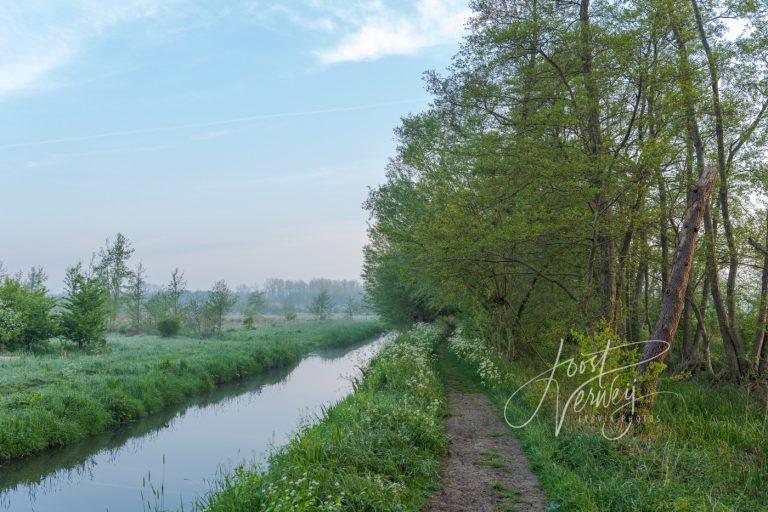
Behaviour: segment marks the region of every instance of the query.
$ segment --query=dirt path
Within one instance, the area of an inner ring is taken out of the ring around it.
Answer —
[[[497,413],[491,401],[460,373],[447,356],[441,351],[441,365],[447,380],[450,415],[447,421],[447,432],[451,439],[451,455],[442,463],[440,472],[442,488],[423,512],[455,512],[459,511],[488,512],[517,511],[522,512],[542,511],[547,503],[538,487],[538,479],[528,467],[527,458],[517,440]]]

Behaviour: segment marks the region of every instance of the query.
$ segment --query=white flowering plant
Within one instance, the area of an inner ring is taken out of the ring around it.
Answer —
[[[500,367],[492,350],[488,347],[484,341],[478,338],[471,338],[464,336],[460,330],[457,330],[455,334],[449,339],[448,348],[457,358],[463,361],[467,364],[476,372],[484,386],[491,387],[499,386],[503,381]]]
[[[437,368],[435,348],[445,337],[445,328],[436,325],[418,324],[386,346],[364,372],[364,379],[357,383],[355,393],[329,410],[320,422],[307,426],[287,445],[270,458],[268,469],[241,468],[221,481],[219,489],[207,498],[200,508],[213,511],[239,511],[244,510],[278,512],[299,511],[347,511],[372,510],[387,511],[420,510],[431,492],[441,456],[445,454],[447,445],[442,419],[445,413],[444,392]]]

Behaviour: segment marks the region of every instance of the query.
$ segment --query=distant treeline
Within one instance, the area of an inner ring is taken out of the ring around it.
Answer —
[[[334,311],[342,312],[351,299],[359,308],[363,308],[364,300],[364,292],[360,282],[353,280],[337,280],[318,278],[308,281],[271,278],[265,281],[263,287],[241,285],[231,292],[236,302],[232,305],[231,313],[244,314],[249,308],[249,301],[254,293],[259,293],[266,303],[259,309],[261,313],[282,314],[287,311],[310,312],[316,298],[325,290],[329,295]],[[196,291],[187,291],[182,294],[181,302],[186,303],[193,299],[202,300],[209,294],[206,289]],[[159,292],[162,287],[157,287]]]
[[[123,234],[118,233],[113,241],[108,240],[86,266],[80,262],[67,269],[64,294],[52,294],[46,287],[47,275],[42,267],[32,267],[28,273],[9,274],[0,261],[0,350],[30,348],[45,345],[50,338],[57,337],[70,340],[82,348],[104,345],[107,330],[138,334],[147,331],[171,337],[184,328],[191,334],[202,336],[221,334],[225,318],[237,314],[246,328],[252,328],[259,315],[267,313],[280,314],[290,321],[296,319],[298,313],[305,312],[322,321],[337,312],[350,319],[364,310],[361,284],[352,280],[314,279],[308,282],[277,279],[268,279],[263,289],[241,285],[233,291],[223,279],[213,283],[208,291],[188,291],[184,271],[176,267],[165,285],[153,285],[146,282],[146,269],[141,262],[133,263],[134,247]]]

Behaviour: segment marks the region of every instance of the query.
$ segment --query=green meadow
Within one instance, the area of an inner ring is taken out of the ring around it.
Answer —
[[[150,335],[127,336],[110,335],[104,348],[95,353],[79,351],[68,345],[62,345],[42,355],[22,354],[19,358],[0,360],[0,459],[20,457],[72,442],[144,416],[222,383],[254,376],[267,369],[292,364],[314,349],[344,345],[381,333],[382,327],[377,321],[328,321],[324,322],[292,322],[260,326],[253,329],[228,329],[218,338],[201,339],[184,337],[166,339]]]

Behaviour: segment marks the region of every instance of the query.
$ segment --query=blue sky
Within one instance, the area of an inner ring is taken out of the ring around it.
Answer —
[[[393,129],[404,114],[421,110],[429,103],[421,78],[423,70],[445,68],[456,49],[469,13],[463,0],[371,1],[339,0],[249,1],[155,0],[40,0],[10,3],[0,14],[0,176],[0,213],[4,220],[0,258],[12,272],[43,264],[50,276],[49,287],[59,290],[65,267],[90,256],[107,238],[120,230],[134,242],[137,257],[148,269],[150,282],[163,283],[175,265],[184,268],[191,288],[203,288],[222,278],[233,284],[257,284],[267,277],[304,278],[355,278],[359,275],[366,217],[360,207],[369,187],[382,181],[386,160],[394,151]]]

